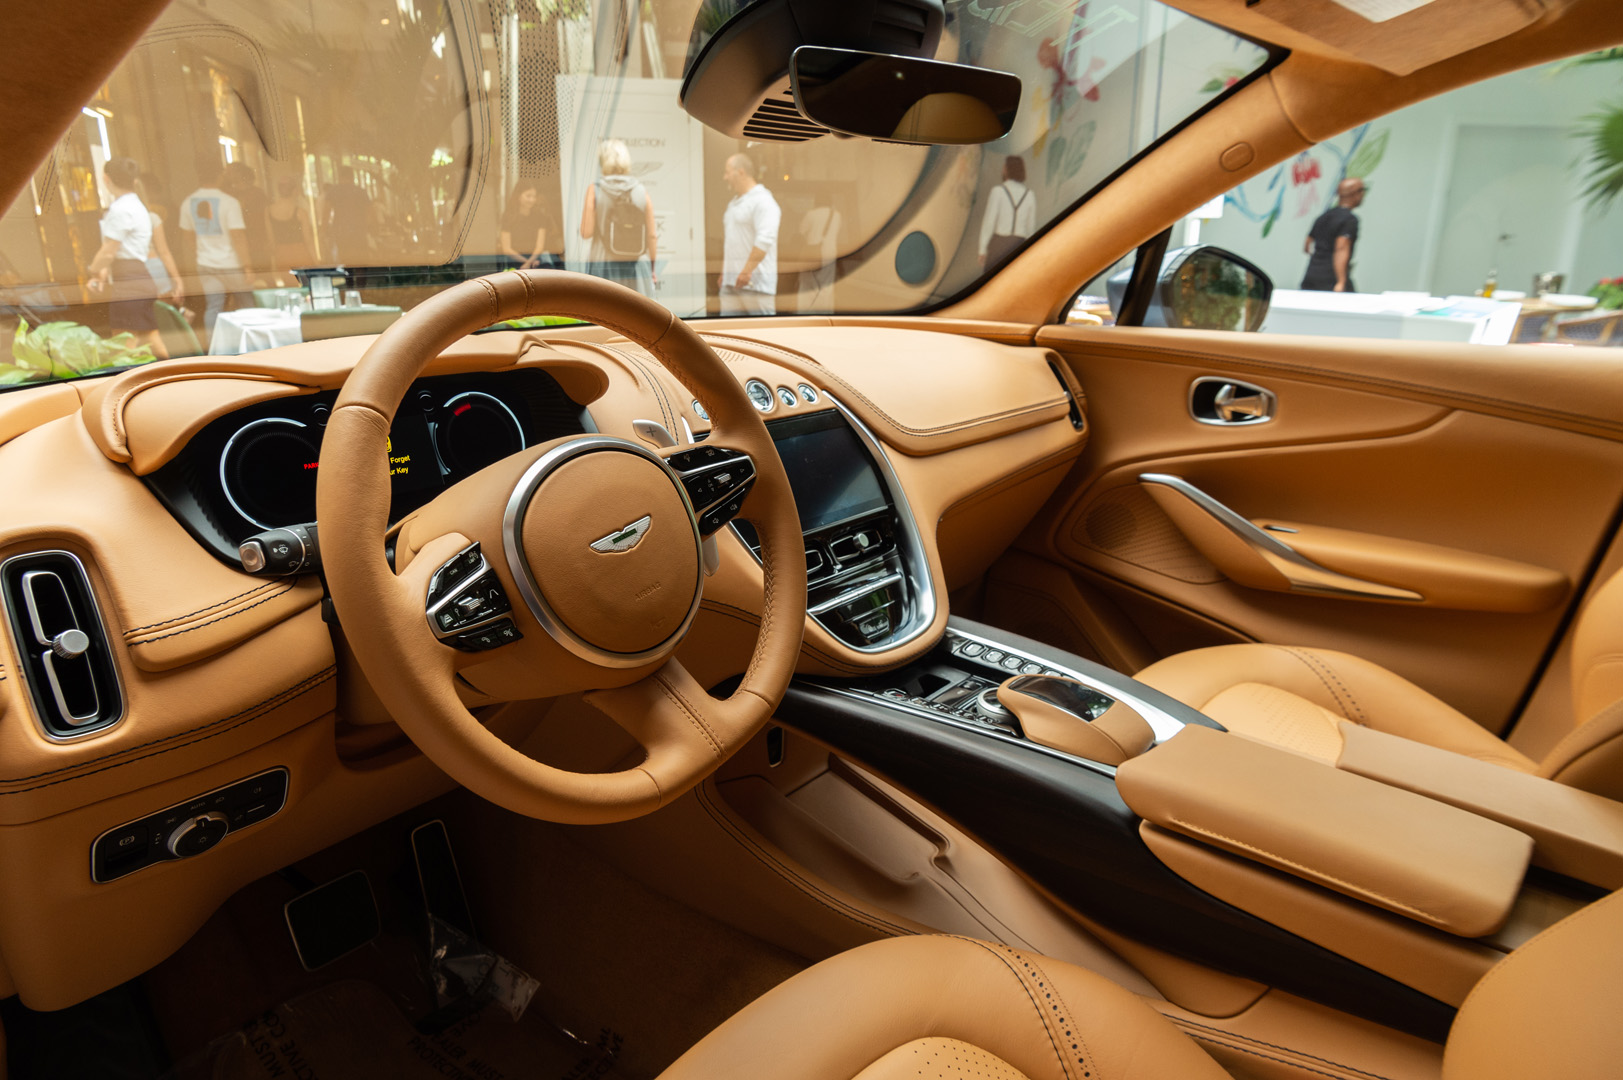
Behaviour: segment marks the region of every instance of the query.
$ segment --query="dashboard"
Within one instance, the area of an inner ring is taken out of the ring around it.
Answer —
[[[174,460],[145,477],[152,491],[197,540],[222,560],[238,566],[238,544],[255,533],[314,522],[322,434],[338,392],[323,392],[251,406],[213,420],[191,439]],[[432,376],[415,381],[397,412],[390,434],[391,520],[399,520],[460,480],[501,459],[540,442],[596,430],[590,416],[545,370]]]

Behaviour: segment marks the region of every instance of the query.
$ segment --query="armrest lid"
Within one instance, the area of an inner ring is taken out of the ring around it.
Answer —
[[[1347,772],[1303,756],[1231,734],[1191,726],[1158,747],[1118,767],[1117,786],[1128,807],[1153,824],[1456,935],[1475,938],[1495,932],[1508,917],[1531,857],[1533,841],[1521,832],[1457,808]]]

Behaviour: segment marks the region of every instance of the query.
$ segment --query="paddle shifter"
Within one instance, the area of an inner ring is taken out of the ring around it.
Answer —
[[[1153,746],[1156,734],[1142,716],[1123,703],[1109,699],[1073,679],[1047,675],[1022,675],[1005,680],[996,690],[996,701],[1014,715],[1027,739],[1070,754],[1109,765],[1118,765]]]

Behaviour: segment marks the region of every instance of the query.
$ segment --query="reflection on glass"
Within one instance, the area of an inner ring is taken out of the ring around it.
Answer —
[[[629,282],[679,314],[899,311],[926,306],[963,290],[997,265],[980,261],[982,228],[1021,245],[1123,164],[1265,62],[1263,50],[1150,0],[1012,0],[998,5],[949,0],[937,60],[1014,73],[1025,87],[1012,129],[987,145],[921,147],[837,137],[744,144],[705,130],[677,104],[680,67],[696,28],[694,0],[648,0],[624,6],[577,0],[362,0],[336,5],[290,0],[210,0],[206,6],[172,4],[94,97],[0,222],[0,385],[74,377],[172,356],[271,347],[252,313],[235,320],[239,333],[215,335],[224,314],[294,311],[290,288],[307,314],[344,298],[309,295],[310,269],[360,295],[366,309],[409,308],[461,280],[518,266],[536,273],[630,263]],[[106,165],[122,158],[135,163],[133,197],[147,213],[144,243],[130,190],[107,180]],[[627,149],[627,171],[605,171],[599,150],[615,140]],[[640,219],[595,204],[623,184]],[[907,107],[876,96],[899,123]],[[1005,175],[1018,158],[1023,178]]]
[[[790,81],[798,105],[809,119],[833,131],[878,139],[930,144],[980,144],[1003,137],[1013,125],[1022,92],[1018,76],[971,66],[841,49],[802,47],[794,52]]]

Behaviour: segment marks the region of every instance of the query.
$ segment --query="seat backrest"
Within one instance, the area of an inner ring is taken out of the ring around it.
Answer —
[[[1623,1025],[1616,1014],[1623,997],[1623,891],[1593,903],[1550,928],[1500,962],[1477,985],[1459,1010],[1445,1049],[1443,1080],[1528,1080],[1535,1077],[1565,1080],[1613,1080],[1623,1074]]]
[[[1572,661],[1572,692],[1575,727],[1540,763],[1539,775],[1623,802],[1623,570],[1607,580],[1582,609],[1573,636]]]

